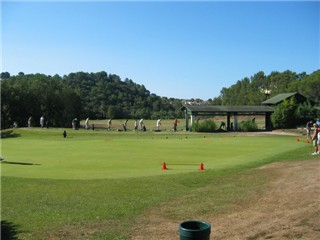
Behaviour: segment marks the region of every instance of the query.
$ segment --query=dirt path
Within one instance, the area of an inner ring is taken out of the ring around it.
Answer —
[[[260,239],[305,239],[312,240],[320,239],[320,158],[308,161],[277,163],[272,164],[253,170],[266,172],[271,175],[265,194],[256,198],[248,205],[238,208],[230,214],[221,215],[209,217],[208,221],[212,227],[212,232],[209,238],[215,240],[222,239],[226,240],[245,239],[249,240]],[[179,239],[178,227],[180,223],[173,220],[167,219],[158,211],[154,211],[147,216],[144,222],[149,224],[143,228],[138,226],[132,239],[138,240],[147,239],[164,240]]]

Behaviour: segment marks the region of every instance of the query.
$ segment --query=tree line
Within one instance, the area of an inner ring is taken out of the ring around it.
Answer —
[[[1,73],[1,128],[10,128],[15,121],[19,126],[26,126],[30,116],[34,119],[35,126],[39,126],[39,118],[44,115],[50,126],[57,127],[70,127],[73,118],[83,119],[87,118],[94,119],[116,118],[129,119],[136,119],[143,118],[147,119],[168,118],[182,117],[182,113],[180,110],[182,104],[180,99],[170,98],[157,96],[146,89],[144,85],[140,85],[127,78],[123,81],[116,74],[108,74],[104,72],[91,73],[77,72],[62,76],[56,75],[52,76],[43,74],[25,74],[21,72],[19,74],[11,76],[8,72]]]
[[[320,69],[309,75],[304,72],[298,74],[289,70],[282,72],[272,72],[267,76],[262,70],[250,77],[246,77],[238,81],[234,85],[222,89],[219,97],[207,100],[197,99],[184,100],[157,96],[146,89],[144,85],[137,84],[127,78],[123,81],[116,74],[108,74],[104,71],[95,73],[77,72],[62,76],[56,75],[52,76],[43,74],[25,74],[21,72],[12,76],[7,72],[1,72],[1,129],[12,127],[13,122],[17,122],[18,126],[26,126],[28,118],[32,116],[35,126],[39,126],[39,120],[41,116],[45,117],[51,127],[70,127],[73,118],[84,119],[104,119],[108,118],[131,119],[155,119],[159,118],[168,119],[185,117],[180,109],[182,104],[237,105],[259,105],[267,98],[281,93],[298,92],[319,105],[320,101]],[[302,112],[311,107],[309,105],[299,110]]]

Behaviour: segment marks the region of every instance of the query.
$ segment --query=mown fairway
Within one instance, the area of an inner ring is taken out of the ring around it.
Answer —
[[[203,201],[189,202],[171,212],[173,218],[184,219],[197,216],[202,211],[198,204],[210,205],[205,211],[216,213],[228,211],[228,206],[247,199],[252,192],[263,191],[265,176],[254,176],[238,179],[237,175],[247,169],[270,162],[291,159],[298,160],[310,158],[311,146],[301,142],[296,142],[294,137],[283,136],[247,137],[230,134],[207,134],[138,132],[75,131],[69,130],[67,138],[63,138],[61,129],[22,129],[6,134],[7,138],[2,139],[2,156],[6,159],[1,163],[2,173],[2,224],[7,234],[24,239],[68,239],[130,239],[131,228],[138,217],[146,211],[174,200],[187,198],[195,200],[202,190],[206,193],[200,197]],[[162,162],[167,162],[169,170],[165,171],[161,170]],[[204,163],[205,171],[198,171],[199,163]]]

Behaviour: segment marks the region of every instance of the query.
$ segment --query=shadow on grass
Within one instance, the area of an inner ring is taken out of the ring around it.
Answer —
[[[15,134],[13,130],[4,130],[6,131],[2,131],[0,132],[0,136],[2,139],[9,138],[13,138],[20,137],[21,135],[16,133]]]
[[[21,162],[15,162],[5,161],[0,162],[3,164],[9,164],[24,165],[42,165],[40,164],[27,163]]]
[[[20,231],[19,230],[19,225],[17,225],[11,222],[4,220],[2,220],[1,223],[1,239],[10,240],[18,240],[18,236],[17,236]]]

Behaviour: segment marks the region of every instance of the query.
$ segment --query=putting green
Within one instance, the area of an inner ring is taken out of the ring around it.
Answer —
[[[2,156],[6,159],[1,164],[2,176],[10,176],[26,178],[71,179],[92,179],[125,178],[186,173],[195,171],[199,172],[199,164],[203,163],[206,171],[228,168],[234,166],[266,162],[278,155],[302,147],[301,143],[296,142],[293,137],[278,136],[256,137],[246,137],[211,134],[203,135],[185,134],[127,133],[97,133],[81,131],[69,133],[67,138],[62,138],[62,131],[58,130],[35,130],[21,130],[17,132],[20,136],[2,139]],[[163,161],[167,163],[168,171],[161,170]]]

